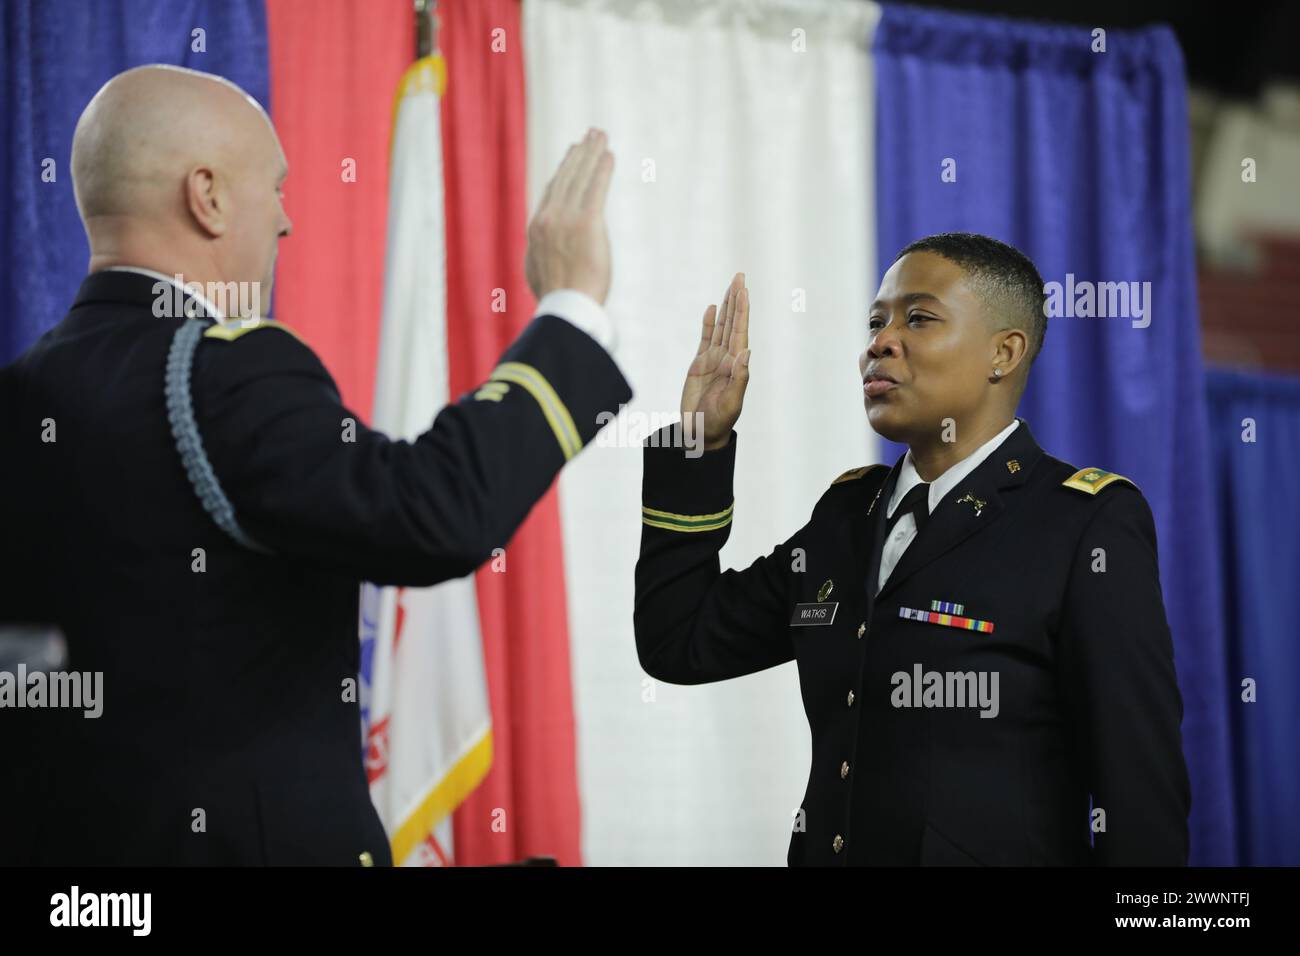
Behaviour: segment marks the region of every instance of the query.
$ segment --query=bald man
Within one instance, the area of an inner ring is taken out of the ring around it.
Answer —
[[[526,270],[539,310],[484,386],[449,406],[412,442],[394,441],[361,425],[310,348],[286,326],[265,319],[278,242],[292,232],[279,194],[289,170],[266,112],[232,83],[203,73],[153,65],[117,75],[90,101],[75,130],[72,163],[75,192],[91,249],[90,270],[68,314],[13,365],[0,372],[3,558],[0,618],[57,625],[67,638],[67,661],[57,701],[54,678],[0,681],[0,690],[23,695],[24,708],[0,710],[12,770],[0,789],[1,863],[114,864],[388,864],[389,844],[370,799],[360,754],[358,703],[348,690],[357,676],[359,582],[421,586],[469,574],[512,534],[561,469],[632,392],[609,354],[614,330],[602,306],[609,289],[609,249],[603,210],[613,165],[604,134],[593,130],[565,156],[530,225]]]

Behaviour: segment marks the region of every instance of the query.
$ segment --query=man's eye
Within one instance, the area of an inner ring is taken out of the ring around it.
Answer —
[[[918,313],[914,313],[909,316],[909,322],[922,321],[929,321],[932,317]]]
[[[869,320],[868,327],[870,331],[878,331],[884,324],[882,320],[873,318]]]

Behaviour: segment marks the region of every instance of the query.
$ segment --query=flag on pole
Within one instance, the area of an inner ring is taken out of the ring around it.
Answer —
[[[475,580],[471,575],[429,588],[381,588],[363,585],[361,620],[363,732],[366,768],[373,800],[391,840],[394,865],[449,865],[453,860],[451,812],[482,781],[492,761],[492,733]],[[450,400],[446,312],[446,275],[440,99],[446,84],[446,66],[440,55],[419,59],[404,75],[396,95],[391,143],[386,262],[373,426],[396,439],[412,439],[430,426],[437,411]]]

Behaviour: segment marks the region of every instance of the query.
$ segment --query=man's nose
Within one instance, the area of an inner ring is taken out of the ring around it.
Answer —
[[[283,224],[279,234],[280,238],[288,237],[292,231],[292,223],[286,215],[283,220]]]

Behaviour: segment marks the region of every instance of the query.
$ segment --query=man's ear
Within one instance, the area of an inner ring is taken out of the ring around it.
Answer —
[[[227,227],[226,218],[225,198],[221,193],[215,172],[209,167],[198,166],[190,170],[185,181],[185,199],[187,208],[200,229],[210,237],[216,238],[224,235]]]

